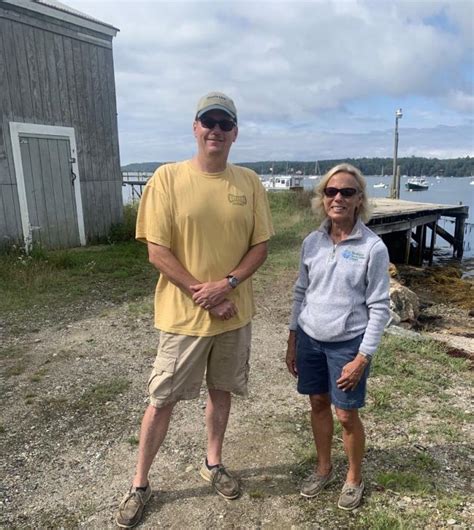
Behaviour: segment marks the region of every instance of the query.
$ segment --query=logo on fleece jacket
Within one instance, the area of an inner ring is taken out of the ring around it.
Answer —
[[[364,261],[365,257],[365,255],[361,252],[349,249],[345,249],[343,253],[342,252],[342,257],[349,261],[358,262]]]

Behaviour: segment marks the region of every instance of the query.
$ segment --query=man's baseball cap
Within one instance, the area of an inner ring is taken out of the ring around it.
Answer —
[[[205,113],[212,110],[221,110],[225,112],[237,123],[237,113],[235,105],[232,99],[226,95],[220,92],[210,92],[201,98],[198,103],[196,115],[196,118],[200,118]]]

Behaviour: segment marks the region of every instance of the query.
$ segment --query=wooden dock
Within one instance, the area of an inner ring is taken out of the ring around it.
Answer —
[[[131,190],[131,196],[132,202],[140,199],[142,194],[143,188],[146,184],[148,180],[155,172],[148,172],[142,171],[130,172],[122,171],[122,186],[129,186]]]
[[[453,247],[453,257],[461,259],[463,255],[465,221],[468,217],[470,207],[462,205],[447,205],[415,202],[395,199],[373,198],[370,202],[372,210],[372,216],[368,226],[383,239],[389,250],[391,260],[400,263],[411,263],[421,266],[426,259],[431,266],[433,257],[437,235],[444,239]],[[454,218],[454,233],[451,234],[437,224],[441,217]]]

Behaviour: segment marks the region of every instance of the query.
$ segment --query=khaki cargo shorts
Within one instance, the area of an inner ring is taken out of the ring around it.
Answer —
[[[156,407],[161,407],[180,400],[186,400],[198,397],[203,379],[206,373],[207,388],[212,389],[226,391],[242,396],[248,396],[247,385],[248,381],[251,335],[251,322],[244,327],[209,337],[189,336],[170,333],[161,331],[158,352],[148,384],[148,390],[151,404]]]

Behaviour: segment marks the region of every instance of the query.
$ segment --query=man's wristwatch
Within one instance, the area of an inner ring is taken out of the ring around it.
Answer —
[[[370,364],[371,358],[371,356],[363,352],[359,351],[358,354],[359,355],[365,358],[365,359],[368,365],[369,362]]]
[[[226,277],[231,288],[234,289],[237,287],[240,282],[238,278],[232,275],[231,275],[226,276]]]

